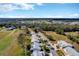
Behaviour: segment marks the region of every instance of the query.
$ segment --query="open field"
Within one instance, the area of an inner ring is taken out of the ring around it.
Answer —
[[[79,32],[66,32],[67,35],[79,36]]]
[[[66,32],[66,35],[70,35],[76,37],[77,37],[78,41],[79,39],[79,32]],[[76,50],[79,51],[79,43],[78,45],[75,41],[73,44]]]
[[[20,32],[20,30],[18,29],[14,29],[16,30],[6,31],[1,31],[0,34],[0,55],[21,55],[23,51],[22,48],[20,48],[19,44],[18,46],[17,38]]]
[[[58,34],[55,32],[49,31],[45,31],[45,34],[48,35],[52,36],[54,40],[55,38],[56,42],[59,40],[63,40],[68,42],[73,43],[73,42],[69,40],[66,36]],[[54,43],[55,43],[55,42],[54,41]]]
[[[7,32],[3,31],[0,31],[0,40],[4,37],[8,35],[6,34],[8,34],[12,31],[5,31]]]
[[[40,21],[22,21],[18,22],[15,24],[7,24],[3,25],[0,29],[0,55],[3,56],[66,56],[68,55],[73,56],[71,55],[72,53],[75,55],[79,55],[79,54],[76,54],[74,53],[76,52],[78,53],[79,51],[79,43],[78,45],[79,41],[78,42],[79,37],[78,26],[72,25],[74,26],[67,24],[69,25],[62,24],[64,25],[60,24],[54,24],[50,21],[45,21],[47,20],[43,21],[42,20]]]
[[[44,31],[45,35],[49,35],[52,36],[54,40],[55,40],[57,41],[52,41],[52,43],[55,43],[59,40],[63,40],[72,44],[73,44],[76,50],[79,51],[79,44],[78,44],[75,42],[74,42],[67,38],[67,36],[62,35],[55,33],[57,32],[48,31]],[[67,34],[76,35],[79,33],[77,33],[73,32],[75,33],[71,32]]]

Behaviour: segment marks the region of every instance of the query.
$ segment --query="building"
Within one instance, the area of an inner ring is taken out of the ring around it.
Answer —
[[[6,28],[8,30],[12,30],[17,28],[15,26],[11,26]]]
[[[68,52],[68,55],[73,56],[79,56],[79,52],[78,52],[73,48],[72,47],[74,46],[64,41],[59,41],[58,40],[57,45],[63,49],[67,54]]]

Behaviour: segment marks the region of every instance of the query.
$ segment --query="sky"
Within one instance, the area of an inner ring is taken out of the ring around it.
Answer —
[[[79,18],[79,3],[0,3],[0,18]]]

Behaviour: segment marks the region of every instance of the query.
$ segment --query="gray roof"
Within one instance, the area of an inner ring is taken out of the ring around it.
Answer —
[[[79,56],[79,52],[78,52],[74,49],[70,47],[67,47],[63,49],[66,50],[69,55],[72,56]]]
[[[58,41],[58,46],[64,48],[69,46],[70,47],[74,46],[64,41]]]
[[[79,56],[79,54],[73,47],[72,49],[72,45],[64,41],[58,41],[58,46],[63,48],[70,56]]]

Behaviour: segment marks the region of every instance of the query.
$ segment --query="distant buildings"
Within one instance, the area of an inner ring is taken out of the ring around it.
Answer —
[[[23,30],[27,28],[26,27],[25,25],[21,25],[21,29]]]
[[[55,24],[57,23],[58,24],[62,24],[67,25],[65,24],[73,25],[77,25],[75,24],[79,25],[79,22],[75,21],[68,22],[64,21],[58,21],[54,20],[52,21],[54,25]]]
[[[6,27],[7,30],[12,30],[17,28],[14,26],[9,26],[11,27]]]
[[[64,41],[59,41],[58,40],[57,45],[63,49],[65,49],[63,50],[69,54],[67,55],[74,56],[79,56],[79,53],[73,48],[71,47],[74,47],[70,44]]]

